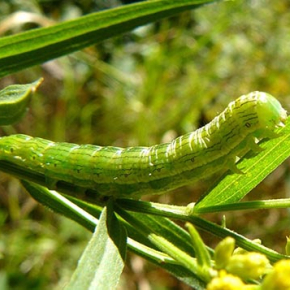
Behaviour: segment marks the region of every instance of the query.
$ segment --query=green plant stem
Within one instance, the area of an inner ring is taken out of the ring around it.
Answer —
[[[181,250],[162,236],[155,233],[141,221],[137,219],[119,207],[115,207],[117,213],[143,235],[149,239],[152,243],[162,251],[174,259],[186,268],[191,271],[196,275],[206,282],[210,279],[210,274],[205,272],[203,268],[199,266],[196,259],[189,256],[188,254]]]
[[[252,251],[257,251],[264,254],[272,261],[277,261],[283,258],[287,258],[287,256],[279,253],[262,245],[259,245],[241,235],[221,226],[215,224],[195,215],[191,214],[184,209],[168,210],[171,206],[166,206],[162,209],[163,205],[158,206],[156,203],[152,208],[150,205],[135,201],[136,202],[135,209],[133,203],[135,202],[130,200],[127,201],[121,201],[120,206],[124,207],[124,209],[129,210],[136,210],[145,213],[147,209],[150,214],[166,216],[167,217],[184,221],[189,222],[201,229],[222,238],[229,236],[233,237],[236,241],[237,245],[247,250]],[[183,212],[180,214],[177,212],[179,211]],[[127,208],[127,202],[129,205]]]

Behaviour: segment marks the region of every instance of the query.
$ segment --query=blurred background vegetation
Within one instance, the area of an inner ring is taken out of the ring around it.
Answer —
[[[120,37],[111,39],[81,51],[1,79],[0,84],[1,88],[14,83],[27,83],[44,76],[44,81],[32,101],[29,112],[20,124],[13,127],[2,127],[1,135],[22,133],[58,141],[123,146],[148,145],[168,141],[177,136],[196,129],[208,122],[232,100],[243,94],[256,90],[269,92],[278,98],[289,111],[290,90],[290,4],[288,0],[273,1],[237,0],[208,5],[137,29]],[[69,279],[83,250],[92,235],[75,223],[57,215],[35,202],[20,186],[16,180],[0,172],[0,289],[61,289]],[[39,27],[49,25],[130,2],[93,0],[79,1],[22,0],[0,2],[0,37]],[[266,246],[282,252],[289,230],[289,213],[286,209],[254,212],[241,212],[226,214],[228,227],[252,239],[260,238]],[[135,256],[129,254],[127,266],[120,283],[120,289],[189,289],[165,272]],[[289,194],[290,179],[287,161],[249,195],[247,199],[261,199],[285,197]],[[209,187],[206,183],[199,184],[154,198],[155,201],[180,205],[195,201]],[[213,247],[218,241],[211,236],[201,233],[207,244]],[[222,214],[207,216],[218,223],[222,218]]]

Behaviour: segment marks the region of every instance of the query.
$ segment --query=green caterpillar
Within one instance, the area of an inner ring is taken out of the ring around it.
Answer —
[[[179,137],[168,143],[160,144],[149,147],[133,147],[123,148],[109,146],[105,147],[90,145],[80,145],[68,143],[57,143],[47,140],[18,134],[0,138],[0,159],[41,174],[45,175],[47,187],[53,189],[57,188],[58,181],[63,181],[75,185],[82,190],[91,189],[96,190],[103,196],[113,196],[117,198],[139,197],[146,194],[158,194],[193,182],[200,179],[205,178],[222,169],[229,169],[235,172],[239,172],[235,164],[237,157],[241,158],[250,150],[259,151],[257,140],[275,137],[275,129],[283,125],[287,117],[286,112],[275,98],[268,94],[261,92],[253,92],[239,98],[235,101],[230,103],[226,109],[208,124],[197,130]]]

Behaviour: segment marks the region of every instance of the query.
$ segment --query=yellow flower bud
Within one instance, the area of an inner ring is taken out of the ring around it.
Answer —
[[[238,276],[242,278],[243,279],[256,279],[258,278],[265,273],[266,268],[268,267],[269,263],[268,259],[263,255],[259,253],[253,252],[249,252],[244,254],[239,254],[231,256],[230,260],[226,267],[226,269],[228,272]]]
[[[245,285],[242,280],[238,277],[228,274],[224,271],[220,271],[220,273],[218,277],[216,277],[210,281],[210,282],[207,286],[206,290],[244,290]]]
[[[290,260],[281,260],[275,264],[271,272],[266,276],[261,285],[261,290],[290,290],[290,278],[289,280],[290,274]]]
[[[216,246],[215,251],[214,257],[215,257],[216,268],[219,269],[224,268],[227,264],[231,257],[235,246],[235,240],[231,237],[227,237],[224,239]]]

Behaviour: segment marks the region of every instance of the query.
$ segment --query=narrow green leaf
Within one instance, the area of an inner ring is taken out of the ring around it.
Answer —
[[[126,233],[123,227],[116,218],[112,211],[112,206],[109,207],[109,214],[106,207],[103,211],[100,221],[67,199],[56,192],[47,189],[41,186],[23,180],[22,183],[28,192],[38,201],[57,212],[66,216],[74,220],[92,231],[97,224],[96,230],[82,257],[77,269],[67,289],[89,289],[90,286],[93,289],[115,289],[124,266],[124,262],[126,251]],[[101,210],[94,205],[95,214],[98,216]],[[106,271],[109,267],[112,271]],[[111,287],[106,288],[107,284]]]
[[[31,30],[20,34],[1,38],[0,43],[0,77],[43,62],[68,54],[107,39],[131,30],[139,26],[144,25],[181,12],[190,9],[196,8],[203,4],[215,2],[220,0],[185,0],[181,1],[167,0],[158,0],[154,1],[146,1],[90,14],[71,21],[64,22],[53,26]]]
[[[96,205],[92,205],[72,197],[68,197],[72,202],[65,201],[66,199],[56,192],[48,190],[38,185],[22,181],[25,186],[36,199],[45,205],[59,212],[81,224],[92,231],[97,223],[97,221],[91,214],[98,216],[100,212],[100,208]],[[167,270],[180,280],[197,289],[204,289],[204,283],[197,277],[191,274],[187,269],[180,265],[178,265],[166,254],[146,246],[128,238],[128,248],[135,253],[141,256],[155,264]],[[257,251],[263,253],[272,261],[276,261],[287,256],[278,253],[261,245],[255,243],[236,233],[215,224],[207,221],[197,216],[189,216],[184,214],[179,214],[176,212],[173,218],[193,223],[196,226],[212,234],[222,238],[229,236],[233,237],[236,241],[238,246],[250,251]],[[188,245],[183,249],[182,243],[186,241],[186,244],[190,244],[190,237],[182,234],[183,229],[175,230],[179,227],[171,222],[164,218],[155,217],[139,213],[135,217],[140,221],[163,237],[170,238],[171,243],[177,244],[179,248],[188,252]],[[166,212],[166,206],[163,212],[163,216],[168,216],[172,217],[172,211]],[[161,209],[157,209],[155,214],[161,215]],[[74,204],[77,200],[78,207]],[[79,206],[85,209],[85,211],[80,209]]]
[[[94,217],[99,217],[101,211],[100,207],[83,201],[70,196],[66,198],[54,191],[49,190],[44,187],[23,180],[22,183],[31,195],[39,202],[53,210],[79,223],[89,230],[93,232],[99,221]],[[142,235],[138,235],[137,231],[128,224],[121,220],[128,231],[130,238],[127,239],[127,245],[130,250],[156,265],[165,269],[180,280],[196,289],[204,289],[204,284],[187,269],[181,265],[177,265],[175,261],[166,254],[145,245],[151,242],[143,242],[147,240]],[[150,225],[150,227],[157,229],[166,237],[170,237],[172,230],[176,235],[176,240],[179,236],[179,241],[176,242],[179,245],[186,241],[187,237],[182,234],[185,231],[167,219],[154,218],[156,219],[155,224],[153,217],[141,214],[136,218],[140,218],[144,219],[144,223]],[[137,241],[133,239],[137,236]],[[186,244],[190,245],[190,241]],[[145,243],[138,242],[138,240]],[[161,227],[160,223],[163,224]]]
[[[118,207],[115,207],[118,214],[125,220],[130,224],[141,234],[148,238],[157,248],[171,257],[176,261],[176,263],[192,272],[192,276],[197,278],[201,282],[207,282],[209,278],[209,273],[203,268],[199,266],[196,259],[181,248],[177,238],[169,240],[166,234],[160,233],[164,231],[160,231],[157,227],[151,227],[151,221],[148,222],[147,217],[143,218],[141,215],[129,213],[125,211]],[[169,228],[167,231],[169,236],[173,236]],[[161,226],[161,222],[159,220],[158,225]]]
[[[183,282],[190,286],[194,289],[199,290],[205,290],[205,283],[201,281],[201,279],[192,274],[190,271],[181,265],[176,264],[172,258],[165,254],[161,252],[152,250],[152,249],[145,246],[136,242],[131,240],[128,246],[130,246],[130,250],[134,252],[149,261],[153,263],[166,270],[178,279]],[[159,262],[154,258],[159,257]],[[161,260],[163,256],[163,261]]]
[[[220,205],[198,208],[198,213],[201,214],[207,213],[218,212],[234,211],[249,210],[266,209],[289,208],[290,206],[290,199],[288,198],[284,198],[282,199],[258,200],[251,201],[245,202],[232,203],[221,205]],[[191,211],[192,212],[193,207],[192,206]]]
[[[168,219],[163,217],[158,217],[150,215],[146,215],[139,213],[130,212],[130,218],[135,221],[138,221],[138,225],[131,223],[134,229],[138,228],[141,234],[147,233],[145,228],[144,231],[141,225],[145,225],[147,229],[150,229],[150,233],[153,232],[160,236],[164,236],[171,243],[179,246],[180,249],[186,252],[191,256],[195,256],[195,253],[192,244],[190,236],[187,231],[186,231],[175,223]],[[155,248],[158,249],[158,248],[155,244]]]
[[[0,91],[0,125],[10,125],[15,123],[19,121],[27,111],[28,104],[30,100],[31,96],[36,90],[41,83],[43,79],[39,79],[33,83],[22,85],[18,84],[9,86]]]
[[[186,223],[186,226],[190,234],[192,240],[193,246],[195,250],[197,261],[199,266],[206,268],[210,268],[211,263],[210,259],[210,255],[206,248],[206,247],[203,241],[198,232],[195,228],[191,223]]]
[[[116,218],[110,206],[109,208],[105,207],[103,211],[98,225],[94,234],[80,260],[77,268],[71,280],[66,289],[97,289],[99,290],[116,289],[119,279],[124,267],[124,256],[126,249],[126,236],[125,231]]]
[[[238,246],[243,248],[249,251],[257,251],[264,254],[272,261],[276,261],[280,259],[287,258],[286,256],[278,253],[262,245],[259,245],[239,234],[221,226],[205,220],[196,215],[192,214],[192,206],[188,209],[181,210],[181,206],[179,210],[172,210],[166,205],[159,204],[154,203],[151,209],[147,203],[144,206],[140,205],[139,209],[143,209],[142,213],[150,213],[150,216],[143,214],[139,214],[138,220],[142,221],[151,226],[149,227],[157,231],[162,235],[166,237],[170,235],[166,232],[162,233],[160,232],[166,229],[166,227],[160,227],[161,231],[153,227],[148,220],[143,220],[143,216],[144,217],[154,218],[151,215],[154,215],[172,218],[182,221],[186,221],[191,223],[200,229],[218,237],[223,238],[230,236],[234,238]],[[121,203],[118,201],[123,207],[129,210],[133,210],[134,205],[138,208],[137,201],[127,201],[123,200]],[[277,205],[277,206],[282,207],[282,200],[278,201],[278,204],[273,199],[272,203]],[[180,244],[176,236],[176,240],[171,240],[172,242]],[[187,240],[186,236],[180,236],[183,241]],[[262,201],[262,205],[266,203]],[[155,218],[160,221],[158,217]]]
[[[247,194],[273,171],[285,160],[290,156],[290,124],[289,117],[285,128],[279,130],[280,137],[263,142],[262,142],[261,146],[264,150],[255,156],[250,151],[238,165],[238,168],[243,171],[244,174],[228,174],[207,194],[196,204],[193,210],[194,213],[198,213],[200,208],[237,202]]]
[[[185,218],[181,218],[193,224],[197,227],[209,233],[221,238],[225,238],[229,236],[235,239],[237,245],[242,248],[248,251],[256,251],[266,255],[269,260],[273,262],[283,259],[288,258],[288,257],[262,245],[256,243],[240,234],[237,233],[231,230],[218,225],[201,218],[197,216],[192,216]]]
[[[84,210],[58,193],[41,186],[34,183],[29,182],[25,180],[21,180],[21,182],[24,187],[33,198],[40,203],[49,208],[55,212],[65,216],[75,221],[93,232],[98,222],[97,218],[96,218],[89,214]],[[94,206],[95,212],[94,212],[97,217],[100,215],[102,209],[98,206]]]

